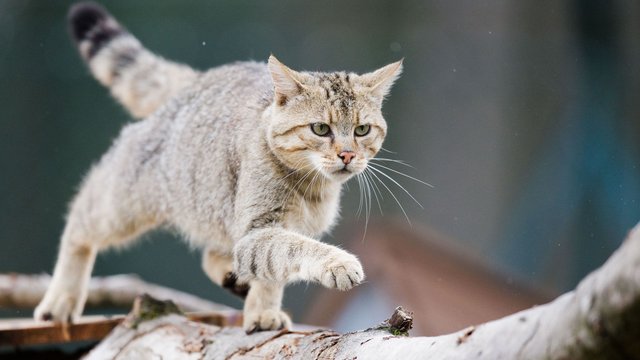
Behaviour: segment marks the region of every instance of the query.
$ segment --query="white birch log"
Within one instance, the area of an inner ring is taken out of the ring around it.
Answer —
[[[146,282],[134,275],[124,274],[102,277],[92,277],[89,286],[89,292],[86,307],[118,307],[127,309],[131,307],[135,298],[140,295],[145,293],[159,299],[171,299],[184,311],[232,311],[236,309],[200,298],[194,295],[177,290]],[[8,274],[0,274],[0,308],[35,308],[43,297],[52,277],[46,274],[29,275],[10,273]]]
[[[447,335],[432,337],[410,337],[392,334],[388,329],[371,329],[353,333],[341,334],[326,330],[306,332],[274,331],[247,335],[239,328],[230,327],[224,328],[192,322],[177,314],[163,316],[131,326],[139,321],[135,311],[130,314],[131,320],[115,329],[108,337],[88,354],[87,359],[165,358],[176,359],[317,359],[567,359],[640,359],[640,226],[636,226],[627,239],[602,267],[585,278],[574,291],[565,294],[550,303],[517,313],[507,317]]]

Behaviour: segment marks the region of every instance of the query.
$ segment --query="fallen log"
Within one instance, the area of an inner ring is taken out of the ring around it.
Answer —
[[[410,324],[410,315],[398,309],[386,323],[363,331],[341,334],[328,330],[302,331],[271,331],[247,335],[239,327],[221,327],[194,322],[172,311],[154,310],[152,317],[146,311],[144,301],[129,314],[129,319],[118,327],[87,355],[87,359],[161,358],[182,359],[246,359],[250,358],[285,359],[552,359],[640,359],[640,259],[640,226],[636,226],[622,245],[601,268],[588,275],[576,288],[553,301],[491,322],[475,326],[447,335],[431,337],[408,337],[406,332]]]
[[[223,311],[235,311],[233,308],[206,300],[185,292],[144,281],[134,274],[123,274],[103,277],[92,277],[89,284],[89,293],[85,307],[120,308],[129,309],[137,296],[146,294],[159,299],[171,299],[184,311],[201,312],[212,311],[216,312]],[[0,308],[35,308],[43,297],[51,280],[51,276],[47,274],[28,275],[13,273],[0,274]]]

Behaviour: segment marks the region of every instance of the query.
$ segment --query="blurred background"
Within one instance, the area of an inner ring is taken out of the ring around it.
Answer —
[[[604,262],[640,217],[640,3],[629,1],[427,1],[423,0],[293,1],[119,1],[104,2],[105,6],[150,49],[166,57],[203,69],[238,60],[265,60],[271,52],[293,69],[369,71],[404,57],[405,71],[383,108],[390,128],[382,157],[407,161],[413,168],[391,163],[391,167],[432,184],[433,189],[385,169],[425,207],[418,206],[391,181],[386,181],[405,209],[410,225],[391,195],[380,185],[383,216],[374,200],[366,234],[364,214],[357,215],[359,196],[357,182],[350,183],[343,206],[343,219],[326,241],[350,247],[364,260],[368,283],[348,293],[327,292],[312,284],[289,287],[284,303],[296,320],[347,330],[368,327],[387,317],[397,303],[409,304],[425,320],[417,325],[418,334],[433,334],[456,329],[537,303],[574,287],[581,278]],[[52,270],[67,205],[87,168],[103,154],[130,117],[87,72],[68,36],[65,20],[70,1],[3,0],[0,9],[0,272],[40,273]],[[99,256],[94,275],[136,273],[145,279],[238,307],[242,303],[212,285],[201,270],[199,250],[190,249],[174,235],[156,231],[124,251],[112,251]],[[30,316],[30,310],[15,310],[9,316]]]

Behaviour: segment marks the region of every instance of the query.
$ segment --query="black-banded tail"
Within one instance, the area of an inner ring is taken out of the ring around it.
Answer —
[[[187,85],[195,80],[197,73],[187,66],[171,62],[146,50],[137,39],[123,27],[101,6],[92,2],[83,2],[74,5],[69,9],[68,17],[70,32],[82,57],[86,62],[95,78],[110,89],[113,96],[118,100],[137,118],[145,118]]]

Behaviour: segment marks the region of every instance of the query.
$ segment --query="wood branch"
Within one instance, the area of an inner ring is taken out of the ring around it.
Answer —
[[[6,319],[0,320],[0,346],[18,346],[51,344],[82,341],[100,341],[125,319],[125,315],[106,316],[96,315],[94,316],[84,316],[74,323],[66,325],[41,322],[37,322],[31,319]],[[232,312],[192,312],[185,315],[189,320],[201,323],[214,325],[222,327],[227,326],[240,326],[242,322],[242,315],[240,311]]]
[[[129,315],[133,320],[119,326],[101,343],[88,354],[88,359],[141,358],[159,357],[177,359],[205,358],[210,359],[240,359],[244,358],[297,359],[319,358],[326,359],[464,359],[640,359],[640,249],[640,226],[636,226],[624,243],[602,267],[585,278],[576,289],[547,304],[527,310],[484,324],[475,326],[447,335],[432,337],[409,337],[392,325],[404,324],[403,330],[411,326],[406,314],[397,313],[384,324],[375,328],[343,335],[327,330],[300,332],[293,331],[265,332],[247,335],[239,328],[231,327],[224,328],[192,322],[177,314],[170,314],[148,321],[136,321],[140,316],[134,311]]]
[[[110,331],[123,321],[124,316],[120,315],[109,318],[102,316],[87,316],[82,318],[77,322],[72,325],[66,326],[48,323],[36,322],[30,319],[12,319],[0,321],[0,346],[18,346],[60,343],[72,341],[95,341],[103,339]]]
[[[162,299],[172,299],[183,311],[196,312],[217,311],[236,311],[233,308],[212,302],[184,292],[158,285],[145,282],[135,275],[124,274],[104,277],[93,277],[90,282],[86,307],[100,307],[107,308],[111,307],[127,309],[131,307],[136,297],[142,294],[148,294],[155,298]],[[34,308],[43,297],[51,278],[48,274],[31,275],[13,274],[0,274],[0,308]]]

